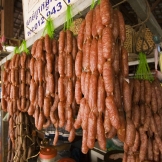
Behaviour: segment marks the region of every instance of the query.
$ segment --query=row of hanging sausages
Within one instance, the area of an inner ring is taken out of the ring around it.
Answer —
[[[102,0],[101,3],[87,13],[85,19],[82,23],[79,31],[77,40],[79,50],[76,57],[75,66],[75,73],[77,78],[76,87],[81,87],[80,89],[83,97],[80,101],[80,106],[78,114],[74,124],[74,126],[77,130],[81,126],[83,130],[82,147],[82,152],[86,154],[90,148],[91,150],[94,146],[96,138],[98,140],[100,148],[104,150],[106,149],[106,138],[111,138],[118,134],[119,138],[124,142],[125,134],[125,122],[124,113],[122,108],[121,93],[122,88],[119,87],[124,81],[124,77],[128,77],[128,58],[126,50],[122,46],[125,40],[125,26],[123,18],[121,13],[117,10],[113,10],[109,1]],[[75,98],[77,101],[78,88],[75,91]],[[121,73],[121,83],[119,83],[119,76]],[[124,97],[126,101],[128,96],[128,95]]]
[[[125,153],[124,154],[123,161],[142,161],[146,160],[153,161],[161,161],[161,157],[160,157],[162,145],[162,129],[161,125],[162,121],[162,117],[161,108],[162,108],[161,93],[162,89],[160,84],[158,80],[156,80],[151,83],[150,82],[146,80],[142,80],[140,81],[136,79],[131,79],[130,82],[131,97],[132,103],[131,113],[132,115],[131,120],[127,120],[126,135],[126,137],[124,143],[124,149]],[[129,131],[129,137],[128,135],[127,131],[128,133]]]
[[[6,62],[4,68],[2,94],[2,109],[9,112],[11,116],[18,111],[27,111],[29,115],[33,115],[35,119],[35,125],[38,130],[48,127],[51,123],[55,125],[56,131],[54,142],[55,146],[57,142],[59,133],[57,127],[63,127],[70,133],[69,138],[70,143],[75,137],[75,129],[82,127],[83,131],[82,146],[82,152],[87,153],[89,149],[93,148],[97,137],[100,148],[106,150],[106,138],[113,138],[116,134],[123,143],[125,152],[123,161],[128,161],[135,158],[135,153],[139,154],[140,160],[144,160],[146,156],[146,144],[152,145],[156,150],[161,150],[161,136],[156,132],[155,122],[159,123],[160,111],[162,105],[159,98],[160,92],[155,88],[151,88],[149,81],[134,81],[135,84],[132,87],[132,82],[127,79],[129,71],[128,66],[128,54],[126,50],[123,46],[125,39],[125,26],[123,17],[120,11],[112,9],[110,2],[106,0],[101,0],[100,4],[88,12],[80,27],[78,34],[77,40],[69,30],[59,32],[59,40],[50,39],[48,35],[37,40],[33,45],[31,51],[32,57],[24,54],[14,56],[15,60],[20,59],[20,62],[11,60]],[[148,132],[150,122],[154,135],[150,136]],[[16,87],[20,89],[20,95],[16,94],[14,88]],[[17,77],[17,71],[20,71],[20,78]],[[24,102],[28,102],[27,107],[23,106]],[[15,92],[10,94],[10,90]],[[154,96],[156,90],[157,96]]]
[[[125,127],[120,125],[120,120],[124,121],[123,112],[121,108],[121,96],[122,86],[125,102],[125,110],[130,108],[126,101],[129,96],[127,93],[127,84],[123,78],[128,76],[128,67],[127,52],[122,46],[125,39],[125,27],[122,15],[118,10],[113,10],[109,1],[102,0],[100,5],[89,11],[82,23],[78,34],[77,41],[70,30],[60,32],[58,42],[54,39],[51,40],[48,35],[37,40],[35,42],[32,47],[31,52],[32,57],[26,57],[30,58],[28,62],[28,70],[30,70],[30,75],[28,81],[24,84],[23,74],[21,81],[18,86],[30,84],[28,87],[29,94],[27,100],[29,101],[28,108],[24,110],[28,112],[29,115],[33,115],[35,119],[35,125],[38,130],[47,127],[52,123],[56,128],[56,135],[53,143],[56,144],[58,137],[58,127],[63,127],[70,132],[69,141],[71,142],[75,136],[75,129],[81,126],[83,129],[83,135],[82,152],[87,153],[88,149],[94,147],[95,140],[97,136],[101,148],[106,150],[106,137],[111,138],[116,135],[117,131],[119,136],[123,139]],[[3,107],[4,110],[8,109],[7,101],[5,97],[3,97],[4,104]],[[75,117],[77,110],[77,105],[80,105],[76,121]],[[24,69],[24,67],[23,62],[17,67],[20,69]],[[114,79],[118,85],[119,83],[118,90],[114,84]],[[22,90],[22,99],[23,101],[25,92]],[[8,71],[6,67],[8,62],[6,62],[4,71]],[[99,136],[100,132],[106,132],[101,136]],[[24,59],[24,54],[19,57]],[[120,73],[121,74],[120,81],[119,79]],[[118,101],[119,105],[115,105]],[[25,59],[24,63],[27,64]]]

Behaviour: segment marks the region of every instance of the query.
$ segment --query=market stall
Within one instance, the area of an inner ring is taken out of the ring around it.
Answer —
[[[162,88],[157,77],[151,73],[144,52],[153,51],[155,43],[152,41],[151,49],[143,50],[143,45],[147,44],[147,41],[141,43],[139,34],[144,28],[141,29],[136,40],[136,50],[140,51],[138,66],[133,76],[129,75],[128,52],[129,48],[128,33],[122,13],[117,9],[112,7],[111,3],[107,0],[93,1],[70,1],[48,2],[43,2],[37,3],[24,1],[24,5],[29,7],[24,8],[25,32],[26,41],[23,41],[20,47],[15,48],[15,51],[5,59],[1,61],[2,67],[2,97],[1,102],[3,111],[8,113],[8,121],[9,125],[8,132],[9,137],[7,161],[24,161],[37,160],[41,162],[46,159],[56,161],[90,161],[94,162],[98,160],[94,156],[106,161],[112,148],[120,161],[145,161],[143,160],[157,161],[161,161],[162,145],[162,130],[161,126],[162,118],[161,110],[162,106]],[[77,13],[79,9],[85,13],[83,18],[80,19],[77,27],[77,33],[73,25],[73,18]],[[155,70],[157,71],[158,52],[155,47]],[[63,155],[64,150],[69,152]]]

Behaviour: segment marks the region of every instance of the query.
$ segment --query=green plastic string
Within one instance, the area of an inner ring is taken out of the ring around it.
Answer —
[[[154,78],[150,71],[150,69],[147,62],[146,55],[145,54],[141,52],[139,55],[139,64],[137,68],[137,70],[135,76],[136,79],[149,80],[150,82],[154,80]]]
[[[27,41],[23,40],[20,47],[19,48],[20,53],[22,52],[26,52],[24,53],[29,54],[29,50],[27,49],[26,42]]]
[[[90,5],[90,10],[92,10],[94,8],[95,4],[95,0],[92,0],[91,7]]]
[[[44,37],[47,33],[51,39],[54,37],[54,30],[55,30],[52,18],[50,17],[48,17],[46,23],[45,27],[44,28],[43,35]]]
[[[21,52],[20,53],[20,48],[16,46],[14,49],[13,54],[12,52],[11,60],[15,54],[20,54]]]
[[[20,50],[19,47],[16,46],[14,49],[14,53],[12,54],[20,54]]]
[[[70,28],[73,24],[72,10],[72,9],[71,5],[69,5],[67,6],[66,15],[66,23],[64,25],[64,30],[70,29]]]
[[[100,0],[92,0],[91,7],[90,5],[90,10],[94,9],[94,8],[96,4],[100,4]]]

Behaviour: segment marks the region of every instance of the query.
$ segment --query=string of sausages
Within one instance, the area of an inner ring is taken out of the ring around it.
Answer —
[[[112,138],[117,135],[120,140],[124,143],[124,156],[123,161],[139,159],[141,161],[146,160],[151,160],[158,161],[162,150],[161,137],[161,109],[162,105],[161,100],[161,89],[160,84],[156,81],[152,83],[147,81],[131,80],[127,79],[129,71],[128,64],[128,54],[123,45],[126,38],[125,33],[125,25],[123,17],[120,11],[112,9],[110,2],[107,0],[101,0],[100,4],[97,4],[95,8],[90,10],[87,14],[80,27],[77,40],[71,31],[67,30],[60,31],[58,41],[55,39],[50,39],[48,35],[35,41],[31,50],[32,57],[25,54],[18,55],[14,55],[12,59],[8,61],[4,64],[2,91],[2,109],[9,112],[10,116],[23,112],[27,112],[35,118],[35,125],[38,130],[42,130],[42,128],[46,128],[52,123],[56,129],[53,145],[57,144],[59,133],[58,128],[62,127],[70,133],[68,139],[70,143],[75,139],[75,130],[81,127],[83,131],[82,144],[82,152],[85,154],[94,147],[97,138],[99,145],[102,150],[106,150],[106,139]],[[11,133],[10,139],[14,141]]]
[[[57,63],[54,61],[57,61],[58,54],[57,45],[57,40],[53,39],[49,39],[51,38],[46,34],[45,37],[39,38],[41,39],[36,40],[32,47],[31,52],[32,56],[33,56],[30,62],[30,68],[32,79],[31,78],[30,91],[30,106],[28,110],[28,114],[34,116],[35,120],[35,125],[38,130],[42,130],[42,128],[46,128],[50,126],[51,122],[55,125],[56,123],[54,116],[55,114],[55,110],[58,103],[57,95],[58,93],[57,84],[58,76]]]
[[[75,64],[74,64],[77,51],[77,44],[76,39],[73,35],[73,33],[69,30],[64,31],[62,30],[59,35],[59,43],[58,50],[59,48],[58,65],[59,78],[58,81],[58,96],[59,100],[58,107],[58,113],[59,121],[57,125],[57,126],[61,127],[65,126],[65,130],[69,132],[70,132],[68,140],[71,142],[74,140],[75,136],[75,130],[73,126],[74,122],[74,117],[76,113],[76,102],[74,98],[74,91],[76,79],[75,73],[74,72]],[[54,145],[58,141],[54,139]]]
[[[95,142],[96,136],[101,149],[106,150],[106,138],[112,138],[117,134],[120,140],[124,142],[125,136],[125,121],[121,96],[123,96],[125,109],[130,109],[130,108],[126,101],[128,96],[126,91],[129,91],[127,83],[123,78],[128,77],[128,55],[123,46],[125,38],[125,24],[121,13],[117,10],[113,10],[108,0],[101,0],[101,3],[87,13],[85,19],[82,23],[79,31],[77,41],[70,30],[60,32],[58,42],[54,39],[50,39],[48,35],[35,41],[30,52],[32,56],[27,66],[30,70],[29,89],[29,94],[28,98],[29,102],[29,107],[26,111],[35,118],[35,125],[38,130],[48,127],[52,122],[56,129],[53,145],[56,145],[59,136],[58,127],[63,127],[70,132],[69,141],[72,142],[75,137],[75,129],[82,127],[83,131],[82,150],[83,153],[87,153],[89,149],[93,149]],[[8,106],[5,97],[3,97],[3,109],[6,110]],[[5,71],[7,71],[7,67],[10,61],[5,62]],[[19,65],[19,69],[23,69],[24,65]],[[20,54],[20,58],[26,56]],[[24,90],[21,98],[24,98]],[[78,118],[75,119],[76,113]],[[79,106],[79,110],[77,110],[78,104]],[[23,84],[24,78],[21,81]]]
[[[130,82],[130,91],[132,103],[131,114],[132,114],[131,119],[127,117],[126,136],[124,144],[124,149],[125,153],[124,154],[123,161],[142,161],[146,160],[151,161],[161,161],[161,159],[160,155],[162,152],[162,131],[161,124],[162,120],[161,107],[162,107],[161,94],[162,88],[158,80],[156,80],[151,83],[147,80],[143,80],[131,79]]]
[[[25,112],[28,110],[29,106],[29,93],[30,77],[29,64],[30,60],[30,56],[25,53],[22,53],[22,55],[16,54],[13,56],[12,60],[7,60],[4,66],[2,81],[2,108],[4,111],[8,111],[9,115],[11,115],[11,117],[14,113],[18,113],[18,110],[24,112]]]
[[[87,13],[85,19],[82,23],[78,35],[77,42],[79,51],[78,51],[75,62],[75,71],[77,78],[75,89],[75,97],[76,101],[80,106],[78,114],[74,124],[75,129],[82,127],[83,131],[82,146],[82,152],[86,154],[88,150],[94,148],[96,137],[101,149],[106,150],[106,138],[112,138],[117,134],[120,140],[125,141],[125,120],[124,113],[122,107],[121,94],[122,88],[123,78],[128,77],[128,55],[126,51],[123,46],[122,46],[125,40],[125,26],[123,18],[121,13],[117,10],[113,10],[109,1],[105,0],[101,0],[101,3]],[[119,75],[121,83],[119,81]],[[81,91],[82,95],[79,95]]]

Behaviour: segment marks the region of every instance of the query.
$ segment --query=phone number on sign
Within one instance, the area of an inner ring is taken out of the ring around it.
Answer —
[[[37,19],[37,23],[36,21],[35,25],[33,25],[30,29],[30,31],[27,31],[27,35],[30,36],[32,33],[33,32],[35,31],[47,21],[45,19],[42,15],[38,21]],[[61,11],[62,9],[62,2],[59,2],[52,8],[53,9],[46,12],[46,17],[50,17],[48,16],[53,15]],[[68,0],[68,3],[70,3],[70,0]]]

